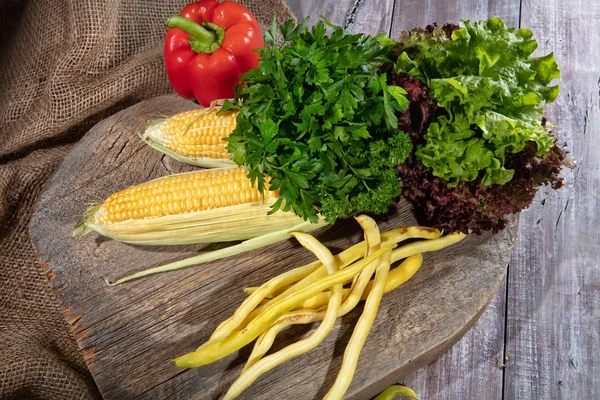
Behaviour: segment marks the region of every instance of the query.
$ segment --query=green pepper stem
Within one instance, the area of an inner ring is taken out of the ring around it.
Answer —
[[[202,42],[208,47],[212,46],[213,43],[217,42],[218,38],[216,34],[208,30],[202,26],[186,18],[179,15],[172,15],[169,19],[167,24],[168,28],[177,28],[182,30],[189,34],[197,40]]]

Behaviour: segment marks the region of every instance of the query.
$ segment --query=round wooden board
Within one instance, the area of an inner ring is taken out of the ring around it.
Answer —
[[[94,233],[78,239],[72,238],[72,228],[87,205],[126,187],[165,175],[195,169],[176,162],[146,146],[136,135],[150,121],[195,107],[193,103],[171,96],[164,96],[140,103],[99,123],[80,141],[46,185],[31,223],[32,237],[57,291],[66,316],[99,389],[106,399],[143,398],[215,398],[223,394],[238,375],[250,351],[250,345],[234,355],[208,366],[189,370],[180,370],[169,361],[175,357],[194,350],[207,339],[218,323],[229,316],[244,298],[243,287],[257,285],[282,272],[312,261],[314,257],[292,240],[228,259],[110,287],[105,282],[136,271],[186,257],[222,244],[186,246],[143,247],[124,244],[101,237]],[[441,355],[471,327],[484,310],[501,282],[512,251],[517,229],[516,218],[504,232],[494,235],[471,236],[455,246],[427,255],[419,272],[402,287],[385,295],[375,323],[361,354],[356,374],[348,392],[348,398],[366,399]],[[360,305],[355,311],[340,319],[326,340],[315,350],[273,370],[254,383],[241,397],[249,399],[297,398],[314,399],[324,396],[337,374],[344,349],[361,310]],[[335,252],[361,240],[361,232],[356,221],[349,219],[315,232],[316,236]],[[378,220],[381,230],[416,224],[409,205],[401,201],[393,215]],[[296,327],[282,333],[274,346],[279,349],[308,332],[309,327]]]

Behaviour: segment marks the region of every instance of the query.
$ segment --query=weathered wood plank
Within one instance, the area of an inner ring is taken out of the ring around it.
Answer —
[[[287,0],[286,2],[291,10],[297,17],[299,21],[309,16],[312,23],[318,20],[321,15],[325,17],[333,23],[337,25],[343,26],[346,31],[354,33],[364,33],[374,35],[384,32],[389,32],[392,21],[392,16],[394,0],[372,0],[368,1],[356,0],[322,1],[310,0]]]
[[[219,322],[229,316],[245,296],[242,290],[244,286],[255,286],[284,271],[312,260],[312,256],[292,240],[232,258],[198,267],[136,281],[115,288],[105,285],[103,278],[112,279],[137,270],[180,258],[211,246],[144,247],[127,245],[91,234],[82,239],[71,238],[72,227],[90,199],[102,198],[118,189],[184,169],[143,144],[134,133],[158,115],[168,115],[190,107],[190,103],[176,97],[166,96],[142,103],[121,112],[97,125],[81,140],[47,184],[32,222],[32,239],[55,278],[51,281],[59,291],[63,307],[98,387],[105,398],[214,398],[222,395],[239,373],[249,349],[205,367],[181,371],[169,361],[176,356],[192,351],[205,341]],[[502,279],[511,252],[517,223],[500,235],[471,236],[455,246],[426,256],[424,267],[400,289],[385,296],[371,334],[363,350],[355,377],[348,393],[349,398],[369,398],[399,376],[404,376],[436,358],[463,335],[482,313]],[[335,379],[345,345],[361,307],[339,321],[319,349],[275,369],[260,379],[245,392],[242,398],[255,399],[322,397]],[[316,233],[331,249],[340,249],[358,241],[361,234],[356,222],[347,220]],[[379,220],[382,230],[415,223],[409,205],[400,202],[395,215]],[[307,330],[302,327],[283,332],[276,347],[297,340]]]
[[[431,400],[454,399],[483,399],[487,400],[502,399],[505,320],[505,307],[506,279],[504,279],[490,304],[474,327],[456,344],[431,364],[400,380],[406,385],[416,391],[420,398]]]
[[[597,155],[600,144],[600,52],[600,35],[600,3],[596,1],[527,0],[523,2],[521,25],[533,30],[540,42],[538,54],[554,52],[562,73],[560,84],[562,91],[556,102],[547,108],[548,118],[559,127],[557,133],[561,140],[567,140],[579,167],[566,174],[566,187],[557,192],[544,191],[536,200],[535,206],[522,214],[520,233],[512,260],[509,282],[507,355],[511,358],[506,371],[505,395],[507,399],[600,399],[600,307],[600,243],[597,232],[600,221],[598,191],[600,187],[600,160]]]
[[[477,0],[459,1],[445,0],[441,1],[429,0],[425,1],[417,0],[396,0],[394,8],[393,20],[391,34],[392,38],[397,37],[402,30],[409,30],[416,27],[424,27],[435,22],[439,25],[446,23],[456,23],[461,19],[469,19],[474,20],[485,19],[491,17],[501,17],[508,25],[517,26],[519,22],[519,16],[520,0]]]
[[[426,400],[457,398],[480,399],[502,399],[503,377],[502,361],[504,356],[505,310],[506,286],[502,283],[492,302],[474,328],[470,331],[453,347],[437,360],[402,380]],[[424,26],[436,22],[441,25],[448,22],[455,23],[460,19],[478,20],[495,16],[503,19],[508,25],[517,26],[519,22],[520,0],[491,1],[446,1],[442,2],[410,0],[397,0],[395,5],[391,33],[392,38],[397,37],[401,31]]]

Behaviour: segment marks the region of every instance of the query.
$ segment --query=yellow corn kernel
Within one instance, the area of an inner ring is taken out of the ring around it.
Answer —
[[[212,107],[208,109],[199,109],[183,112],[147,127],[143,137],[150,145],[154,144],[180,156],[190,159],[220,159],[229,160],[229,154],[226,149],[226,143],[222,139],[229,136],[236,126],[237,110],[231,110],[218,115],[219,107]]]
[[[247,202],[261,201],[262,197],[257,188],[251,186],[243,168],[231,168],[227,169],[203,170],[164,177],[117,192],[108,197],[101,206],[96,216],[98,224],[110,224],[130,220],[140,220],[164,216],[181,214],[241,204]],[[265,190],[265,199],[275,198],[279,195],[278,191],[273,191]]]

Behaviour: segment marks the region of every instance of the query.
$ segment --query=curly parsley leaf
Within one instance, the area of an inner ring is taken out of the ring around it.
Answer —
[[[393,42],[381,35],[374,37],[358,34],[346,34],[342,28],[323,19],[309,29],[307,19],[297,26],[290,20],[279,27],[285,43],[276,46],[276,24],[265,35],[265,47],[259,50],[261,62],[258,68],[250,70],[241,77],[245,80],[235,102],[225,102],[223,109],[239,108],[236,128],[227,140],[227,148],[236,164],[244,166],[250,179],[262,191],[269,185],[270,190],[280,190],[280,197],[272,209],[292,210],[306,220],[316,221],[320,215],[330,222],[360,212],[385,213],[402,188],[394,168],[412,152],[412,143],[405,133],[398,131],[397,112],[406,109],[408,103],[403,88],[387,85],[387,75],[379,73],[379,66],[393,58]]]

